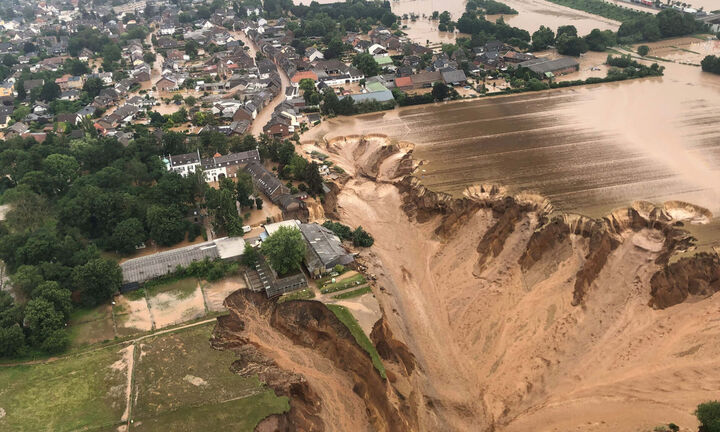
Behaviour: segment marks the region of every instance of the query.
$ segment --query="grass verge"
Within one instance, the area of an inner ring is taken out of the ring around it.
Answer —
[[[355,318],[349,310],[341,305],[326,305],[349,330],[359,345],[368,352],[372,360],[373,364],[383,378],[386,379],[385,369],[375,347],[364,332]]]
[[[370,286],[365,286],[358,289],[353,290],[349,291],[333,296],[334,299],[339,299],[339,300],[357,297],[371,292]]]
[[[326,294],[335,292],[339,291],[363,284],[367,282],[365,278],[362,274],[358,274],[353,276],[334,283],[328,284],[321,288],[321,293]]]

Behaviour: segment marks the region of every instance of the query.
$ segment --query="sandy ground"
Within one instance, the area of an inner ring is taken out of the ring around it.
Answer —
[[[206,303],[209,310],[215,312],[224,311],[223,301],[234,291],[247,288],[244,276],[240,275],[227,278],[217,282],[203,284],[203,290]]]
[[[147,301],[144,297],[137,300],[131,300],[124,296],[120,295],[115,297],[114,313],[118,334],[122,336],[134,333],[148,331],[152,330],[152,320]]]
[[[353,315],[357,320],[360,326],[367,335],[369,336],[375,323],[383,316],[378,302],[372,293],[366,293],[368,294],[353,298],[344,300],[328,301],[327,303],[340,305],[345,307],[351,311]]]
[[[659,311],[649,308],[649,279],[656,270],[657,232],[641,231],[630,236],[615,250],[591,287],[584,307],[571,306],[574,276],[586,258],[587,240],[572,235],[569,243],[556,247],[526,273],[517,264],[538,221],[533,212],[523,218],[505,243],[503,251],[482,270],[476,268],[478,242],[494,220],[490,211],[480,210],[448,238],[440,239],[432,233],[439,220],[411,224],[401,208],[401,197],[394,185],[356,178],[348,182],[339,197],[340,220],[349,225],[362,224],[377,240],[369,253],[370,271],[378,276],[378,300],[395,335],[409,345],[421,368],[412,378],[412,385],[434,404],[420,411],[422,430],[573,431],[651,430],[657,425],[675,422],[685,431],[695,431],[698,425],[692,413],[699,402],[717,398],[720,380],[714,372],[720,364],[720,325],[714,317],[720,309],[720,296]],[[349,159],[357,143],[350,141],[337,146],[337,163],[350,169],[364,160],[363,154]]]
[[[205,307],[202,293],[199,286],[194,291],[189,297],[181,298],[177,295],[170,292],[161,292],[148,298],[151,310],[151,314],[156,328],[162,328],[194,319],[205,315]]]

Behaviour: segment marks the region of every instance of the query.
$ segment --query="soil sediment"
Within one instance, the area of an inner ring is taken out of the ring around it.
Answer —
[[[636,430],[674,421],[687,431],[698,426],[691,412],[698,403],[716,397],[720,381],[711,376],[720,364],[720,327],[709,319],[720,307],[720,266],[718,255],[700,254],[668,264],[676,251],[692,251],[694,239],[682,227],[713,218],[706,210],[678,201],[658,206],[641,201],[597,219],[553,212],[551,204],[537,195],[508,196],[500,186],[485,185],[469,188],[460,198],[429,190],[411,173],[416,166],[410,145],[375,135],[341,137],[304,146],[330,153],[333,161],[347,172],[340,185],[333,186],[325,201],[325,213],[351,226],[361,225],[376,238],[375,245],[357,258],[377,280],[372,289],[384,314],[370,335],[387,368],[387,383],[377,377],[367,356],[360,356],[342,328],[336,328],[325,307],[315,302],[285,302],[287,311],[236,292],[226,300],[232,316],[219,320],[215,347],[262,353],[261,370],[276,371],[259,375],[278,392],[290,396],[292,409],[285,417],[267,420],[311,431],[342,424],[344,430],[522,431],[530,429],[596,431]],[[337,394],[354,389],[355,404],[337,403]],[[258,367],[235,367],[244,373],[258,371]],[[365,414],[350,406],[363,405]]]

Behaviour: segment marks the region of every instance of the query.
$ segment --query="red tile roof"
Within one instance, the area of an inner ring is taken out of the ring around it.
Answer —
[[[297,83],[301,80],[306,78],[311,79],[316,82],[318,79],[317,75],[314,72],[310,71],[297,71],[293,76],[291,80],[292,82]]]
[[[413,83],[411,77],[400,77],[395,79],[395,83],[396,87],[400,88],[401,87],[409,87],[413,86]]]

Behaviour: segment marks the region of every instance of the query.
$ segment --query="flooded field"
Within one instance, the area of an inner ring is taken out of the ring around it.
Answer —
[[[658,202],[672,199],[689,201],[708,208],[716,215],[720,213],[720,118],[720,78],[701,73],[697,67],[669,63],[666,77],[454,103],[405,108],[385,113],[334,119],[309,132],[303,139],[311,139],[358,133],[385,133],[396,139],[414,142],[416,158],[427,161],[416,173],[428,187],[460,195],[468,185],[486,183],[502,185],[512,192],[533,191],[548,197],[557,209],[599,216],[612,209],[640,199]]]

